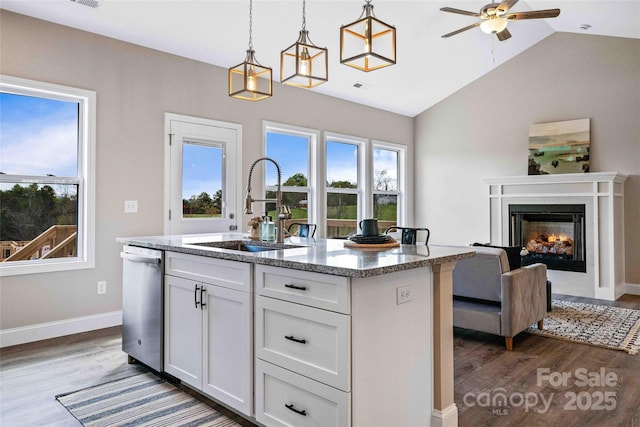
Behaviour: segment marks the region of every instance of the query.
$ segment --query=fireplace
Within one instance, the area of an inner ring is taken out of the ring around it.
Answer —
[[[535,263],[545,263],[548,269],[555,270],[586,273],[585,217],[585,204],[510,204],[509,209],[510,222],[509,233],[509,238],[511,245],[525,247],[529,254],[522,257],[522,265],[529,265]]]
[[[513,245],[528,246],[520,228],[517,241],[515,234],[515,223],[524,218],[530,223],[547,221],[559,223],[568,228],[554,233],[562,241],[560,234],[570,237],[573,241],[573,254],[560,257],[553,254],[548,237],[554,235],[545,230],[547,251],[546,262],[548,266],[547,277],[553,284],[553,293],[609,300],[613,301],[626,291],[625,277],[624,204],[624,182],[628,176],[615,172],[592,172],[576,174],[557,174],[487,178],[490,220],[488,241],[501,246]],[[555,270],[559,267],[553,264],[580,266],[579,271]],[[572,207],[552,213],[550,208],[570,204],[578,207],[577,211]],[[512,208],[518,205],[527,207],[516,209],[512,216]],[[539,207],[542,212],[531,211],[531,207]],[[544,252],[543,248],[537,257],[543,258]],[[542,219],[542,221],[531,221],[531,219]],[[524,262],[532,262],[530,257]]]

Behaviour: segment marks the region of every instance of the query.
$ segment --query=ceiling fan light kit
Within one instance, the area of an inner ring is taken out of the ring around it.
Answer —
[[[321,48],[312,43],[306,29],[306,2],[303,0],[303,16],[302,29],[296,42],[281,52],[280,75],[282,84],[306,88],[312,88],[324,83],[328,80],[328,52],[327,48]]]
[[[480,12],[474,12],[447,7],[440,8],[441,11],[480,18],[482,20],[442,36],[443,38],[447,38],[465,31],[479,26],[482,31],[488,34],[495,34],[501,42],[508,39],[512,36],[507,28],[508,21],[531,19],[536,19],[557,17],[560,13],[560,9],[554,9],[509,13],[507,12],[516,4],[518,0],[505,0],[501,3],[491,3],[486,5],[481,8]]]
[[[396,30],[394,26],[385,23],[374,16],[371,0],[366,0],[361,16],[355,21],[349,24],[341,26],[340,35],[340,62],[344,64],[366,72],[386,67],[396,63]]]
[[[246,52],[246,56],[244,62],[228,69],[228,86],[229,96],[243,100],[256,101],[262,100],[272,96],[272,70],[270,67],[262,66],[255,57],[252,40],[252,0],[250,0],[249,17],[249,48]]]

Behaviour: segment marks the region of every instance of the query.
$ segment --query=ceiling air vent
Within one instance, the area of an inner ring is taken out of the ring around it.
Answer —
[[[76,3],[94,8],[95,8],[99,7],[100,3],[100,0],[71,0],[71,1]]]

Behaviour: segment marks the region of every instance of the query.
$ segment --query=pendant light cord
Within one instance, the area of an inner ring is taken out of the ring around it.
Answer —
[[[252,36],[252,0],[250,0],[249,15],[249,49],[252,50],[253,50]]]
[[[303,10],[302,19],[302,29],[303,31],[306,30],[306,2],[307,1],[303,0],[303,5],[302,12]]]

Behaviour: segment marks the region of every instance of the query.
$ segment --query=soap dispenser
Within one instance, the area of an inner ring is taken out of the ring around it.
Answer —
[[[275,224],[272,220],[272,217],[265,214],[263,218],[262,229],[262,241],[275,241]]]

